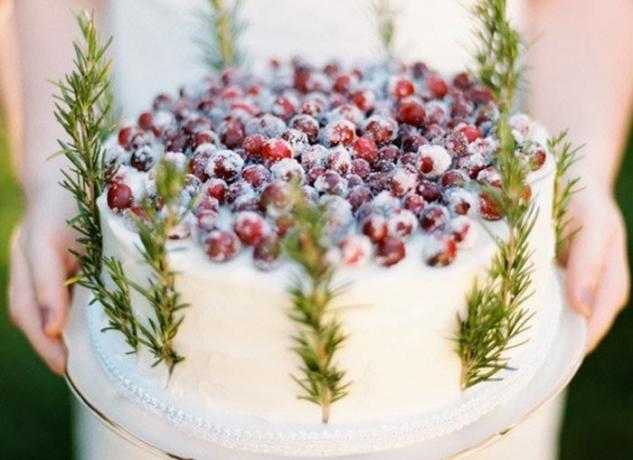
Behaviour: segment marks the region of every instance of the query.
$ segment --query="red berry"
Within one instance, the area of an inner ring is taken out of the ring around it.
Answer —
[[[266,140],[261,134],[252,134],[254,135],[247,136],[244,140],[242,146],[247,154],[252,157],[255,158],[260,156],[262,151],[263,146]]]
[[[371,90],[362,89],[353,92],[350,96],[350,100],[362,111],[366,113],[370,111],[374,108],[376,98],[374,94]]]
[[[381,242],[386,238],[388,234],[388,230],[387,221],[384,217],[378,214],[371,214],[362,221],[361,228],[362,233],[368,237],[372,242],[377,244]]]
[[[289,98],[282,96],[278,96],[273,104],[271,111],[275,116],[277,116],[285,121],[289,120],[295,112],[295,107]]]
[[[367,187],[363,185],[359,185],[352,188],[349,193],[347,199],[351,205],[353,210],[357,209],[362,205],[369,202],[371,200],[372,196],[371,190]]]
[[[377,159],[378,155],[378,150],[375,142],[371,138],[367,137],[359,137],[353,142],[352,147],[355,157],[365,160],[370,163],[373,163]]]
[[[404,168],[397,168],[392,172],[390,181],[391,189],[392,193],[397,197],[401,197],[412,190],[416,187],[417,174]]]
[[[410,210],[400,208],[395,210],[389,218],[387,223],[389,235],[398,237],[405,238],[412,234],[417,225],[417,219],[413,212],[409,211]]]
[[[118,134],[118,142],[120,146],[127,150],[131,149],[131,142],[132,138],[140,132],[137,128],[130,126],[121,129]]]
[[[378,115],[372,115],[367,121],[364,127],[364,134],[369,137],[378,145],[383,145],[388,143],[395,139],[397,135],[397,122],[391,118]]]
[[[469,144],[477,139],[482,138],[483,136],[480,130],[474,125],[465,124],[457,129],[464,134]]]
[[[241,242],[245,245],[250,246],[255,244],[270,232],[268,225],[262,216],[256,212],[248,211],[242,211],[237,216],[234,223],[234,230]]]
[[[285,158],[293,158],[293,153],[292,148],[288,142],[282,139],[272,139],[265,142],[262,148],[262,156],[265,162],[270,165]]]
[[[365,263],[370,257],[372,248],[370,240],[365,235],[351,235],[347,237],[339,243],[339,247],[341,255],[341,259],[344,264],[351,266],[359,266]]]
[[[341,146],[338,146],[331,149],[330,150],[326,158],[326,164],[328,168],[337,172],[343,175],[347,174],[351,170],[352,166],[352,159],[349,151],[345,147]]]
[[[277,216],[284,213],[288,208],[290,204],[290,199],[288,186],[285,182],[277,181],[267,185],[262,192],[260,199],[260,205],[269,215]]]
[[[445,80],[436,74],[428,74],[426,78],[426,83],[427,87],[431,93],[435,98],[441,99],[447,94],[448,90],[448,86]]]
[[[415,89],[413,83],[408,79],[400,77],[395,77],[390,80],[389,85],[389,94],[397,99],[401,99],[410,96],[414,93]]]
[[[266,271],[273,269],[278,265],[280,256],[282,252],[282,246],[279,238],[273,235],[269,235],[264,237],[256,242],[253,249],[253,257],[256,268]]]
[[[213,229],[204,240],[205,251],[211,260],[217,262],[224,262],[234,257],[239,250],[240,246],[239,240],[234,233],[217,229]]]
[[[296,116],[291,120],[290,125],[293,128],[301,131],[306,134],[310,143],[316,142],[319,132],[319,124],[315,118],[309,115],[305,114],[301,114]]]
[[[140,171],[148,171],[153,166],[154,162],[154,158],[153,153],[151,147],[147,146],[143,146],[133,152],[130,158],[130,165],[136,169]]]
[[[270,172],[267,168],[260,164],[255,164],[245,168],[242,172],[242,176],[244,180],[250,184],[254,189],[258,189],[263,185],[270,180]]]
[[[224,180],[219,178],[210,178],[204,185],[207,194],[211,197],[217,199],[220,204],[224,203],[226,199],[226,195],[228,186]]]
[[[348,187],[347,181],[338,173],[330,170],[327,170],[315,180],[314,185],[315,188],[319,193],[344,196],[347,195]]]
[[[449,221],[449,214],[447,210],[444,206],[436,204],[430,204],[423,209],[419,218],[421,228],[427,232],[432,232],[443,229]]]
[[[439,180],[439,184],[444,188],[456,187],[463,187],[467,183],[468,179],[467,175],[462,171],[457,169],[453,169],[446,172],[441,176]]]
[[[237,119],[232,119],[226,121],[220,125],[219,129],[220,139],[223,144],[230,149],[236,148],[241,146],[243,142],[245,137],[244,132],[244,128],[241,122]]]
[[[244,162],[238,154],[230,150],[218,150],[211,154],[207,167],[207,173],[212,177],[216,177],[230,182],[238,177],[243,167]]]
[[[348,120],[340,119],[328,123],[321,132],[321,137],[324,144],[331,147],[341,144],[344,145],[348,145],[353,142],[355,135],[355,127],[353,123]]]
[[[472,85],[472,81],[469,74],[465,72],[461,72],[461,73],[456,74],[453,79],[453,85],[458,88],[462,90],[464,90],[468,88]]]
[[[371,172],[371,167],[368,161],[362,158],[355,158],[352,162],[351,172],[356,175],[362,179],[366,179]]]
[[[445,266],[450,264],[455,259],[457,251],[457,246],[455,240],[449,235],[443,234],[439,234],[434,236],[429,240],[428,240],[424,248],[424,258],[427,264],[431,266]]]
[[[388,236],[384,241],[379,244],[376,253],[376,258],[378,263],[386,267],[393,266],[402,260],[406,254],[406,248],[404,242],[399,238]]]
[[[340,93],[347,93],[350,87],[352,81],[352,77],[347,74],[342,74],[337,76],[334,82],[333,87],[334,90]]]
[[[406,194],[403,201],[404,208],[414,213],[414,215],[418,216],[425,206],[426,202],[422,196],[414,192]]]
[[[201,209],[196,215],[196,219],[198,228],[203,231],[210,231],[215,229],[216,227],[218,212],[210,209]]]
[[[201,145],[205,144],[209,144],[213,145],[217,143],[218,139],[216,134],[210,130],[207,130],[196,133],[191,140],[191,145],[194,150],[198,148]]]
[[[131,207],[133,200],[132,190],[128,186],[121,182],[117,181],[112,183],[108,188],[107,199],[108,206],[114,211],[121,211]]]
[[[422,128],[425,120],[425,110],[422,101],[414,97],[407,97],[399,102],[397,109],[397,118],[399,122]]]
[[[139,115],[137,123],[142,129],[147,130],[151,129],[153,124],[153,114],[150,112],[144,112]]]
[[[496,200],[489,195],[484,193],[479,195],[479,211],[481,215],[484,219],[494,221],[499,220],[503,217],[502,212]]]
[[[441,192],[438,186],[434,183],[427,180],[421,180],[418,184],[416,188],[416,192],[423,197],[426,202],[431,202],[440,200],[442,196]]]

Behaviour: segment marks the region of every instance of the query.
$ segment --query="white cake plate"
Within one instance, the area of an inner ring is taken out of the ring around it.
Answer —
[[[289,457],[256,454],[243,451],[231,450],[177,430],[171,425],[154,415],[144,411],[133,401],[127,398],[122,392],[106,375],[92,349],[86,322],[85,292],[78,291],[64,333],[65,342],[69,352],[66,373],[66,381],[77,398],[109,428],[129,441],[166,458],[205,460],[284,460]],[[578,369],[583,359],[586,343],[586,321],[565,304],[562,313],[556,338],[543,367],[533,380],[509,402],[498,407],[476,422],[449,434],[396,450],[334,457],[338,460],[389,460],[393,459],[408,460],[455,458],[478,450],[503,437],[540,407],[563,391]]]

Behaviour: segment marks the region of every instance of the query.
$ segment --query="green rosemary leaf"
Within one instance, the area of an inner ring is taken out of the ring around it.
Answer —
[[[224,0],[207,0],[207,7],[198,11],[198,17],[202,18],[200,31],[196,41],[202,51],[202,59],[211,72],[219,72],[231,67],[238,67],[243,64],[244,56],[239,46],[239,40],[245,28],[245,24],[240,18],[242,0],[233,0],[231,5],[227,6]]]

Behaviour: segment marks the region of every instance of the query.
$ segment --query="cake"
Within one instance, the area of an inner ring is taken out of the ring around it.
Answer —
[[[89,314],[92,343],[107,374],[148,410],[200,435],[249,449],[268,443],[268,452],[345,452],[344,444],[314,444],[321,436],[340,441],[359,435],[369,445],[401,432],[401,443],[446,432],[476,420],[512,394],[539,370],[560,314],[547,298],[553,273],[555,240],[552,213],[555,162],[542,127],[520,112],[509,119],[519,158],[529,170],[524,196],[538,210],[528,242],[532,254],[531,295],[525,303],[530,325],[519,341],[522,345],[507,351],[512,369],[502,369],[496,379],[464,389],[462,363],[457,351],[458,318],[466,315],[466,299],[476,280],[484,280],[500,243],[507,235],[507,225],[490,191],[500,186],[495,125],[499,110],[489,90],[466,72],[446,77],[419,62],[408,65],[392,62],[351,67],[333,64],[318,69],[296,59],[289,66],[272,60],[267,74],[257,76],[232,69],[181,89],[178,95],[159,94],[150,110],[139,115],[136,123],[127,123],[105,144],[106,160],[113,174],[99,199],[104,255],[118,260],[132,284],[146,286],[153,272],[143,255],[137,225],[144,217],[143,199],[156,196],[156,166],[167,161],[186,175],[181,195],[183,220],[171,230],[167,248],[176,288],[185,307],[174,345],[184,359],[171,369],[160,365],[145,347],[131,355],[121,334],[101,332],[109,324],[104,310],[92,307]],[[333,306],[347,339],[334,358],[350,385],[347,395],[332,405],[328,425],[323,425],[319,406],[298,397],[301,389],[293,378],[303,365],[291,342],[297,326],[288,316],[292,302],[287,289],[300,272],[280,247],[293,224],[288,204],[289,188],[298,182],[306,201],[323,204],[327,218],[328,260],[337,267],[335,281],[348,284]],[[147,327],[154,312],[146,297],[132,289],[133,315]]]

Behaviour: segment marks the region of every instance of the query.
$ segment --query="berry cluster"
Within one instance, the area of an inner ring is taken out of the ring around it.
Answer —
[[[268,77],[263,79],[231,69],[193,86],[182,87],[178,96],[159,95],[154,101],[152,110],[141,114],[135,126],[124,126],[108,152],[108,159],[119,168],[107,191],[108,206],[117,213],[137,212],[139,172],[151,185],[152,169],[161,156],[179,164],[188,174],[183,197],[199,197],[190,219],[173,238],[196,236],[211,260],[218,262],[229,260],[244,247],[251,247],[256,266],[265,270],[275,266],[281,253],[280,240],[293,225],[290,209],[289,181],[299,181],[307,198],[326,205],[333,256],[348,265],[359,265],[372,257],[384,267],[399,263],[406,255],[406,240],[414,235],[424,239],[423,260],[432,267],[451,264],[459,248],[473,245],[473,216],[496,221],[504,216],[482,186],[500,187],[500,178],[496,167],[494,122],[499,113],[490,91],[463,72],[448,80],[422,63],[407,65],[392,63],[347,69],[333,63],[317,69],[295,59],[288,67],[272,61]],[[543,167],[547,149],[530,138],[530,120],[524,115],[515,115],[511,121],[520,156],[533,171]],[[152,193],[148,184],[143,193]]]

